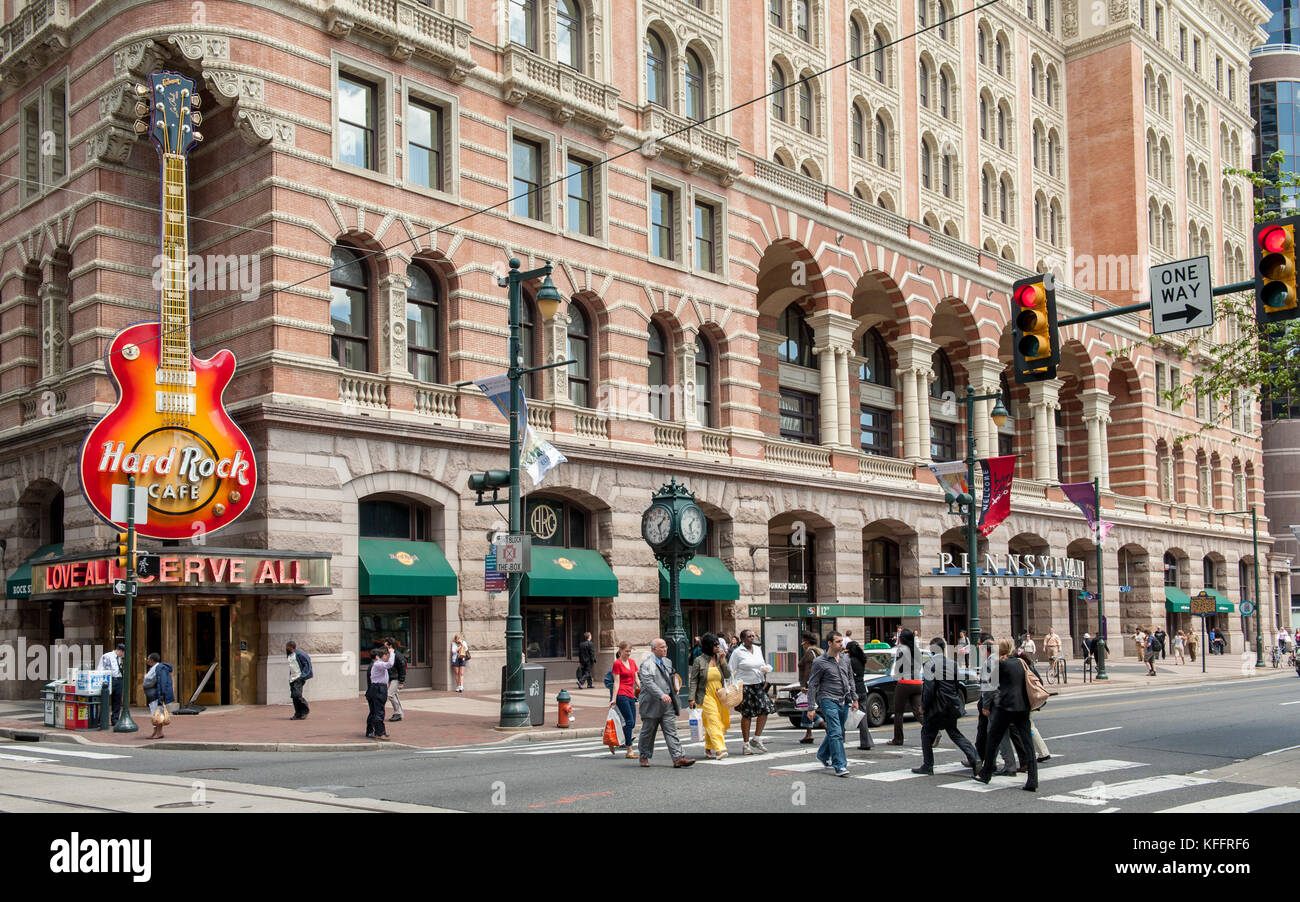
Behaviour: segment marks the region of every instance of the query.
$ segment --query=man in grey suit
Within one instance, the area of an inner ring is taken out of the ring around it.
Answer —
[[[673,666],[667,656],[667,645],[664,639],[656,637],[651,646],[652,654],[642,663],[639,673],[641,688],[639,703],[642,725],[639,743],[640,767],[649,767],[654,748],[656,733],[661,727],[674,767],[689,767],[695,760],[686,757],[677,735],[676,718],[680,711],[680,704],[672,678]]]

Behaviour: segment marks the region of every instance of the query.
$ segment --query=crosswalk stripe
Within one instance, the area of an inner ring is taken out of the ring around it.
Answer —
[[[1085,789],[1075,790],[1068,794],[1047,796],[1044,800],[1100,807],[1118,801],[1184,788],[1216,783],[1216,780],[1188,775],[1162,775],[1155,777],[1128,781],[1116,784],[1100,784]]]
[[[55,763],[55,759],[43,758],[0,753],[0,760],[7,760],[30,763]]]
[[[1039,782],[1148,766],[1142,763],[1110,759],[1098,760],[1038,769]],[[1024,785],[1019,777],[998,777],[994,776],[989,784],[984,784],[973,779],[956,783],[944,784],[941,788],[983,793]]]
[[[1190,814],[1201,813],[1229,814],[1236,813],[1249,813],[1276,806],[1300,802],[1300,789],[1285,787],[1278,787],[1231,795],[1161,810],[1159,813]]]
[[[751,763],[786,758],[806,756],[812,753],[811,749],[801,748],[795,750],[757,754],[746,756],[739,753],[730,754],[728,758],[719,761],[711,760],[706,763],[724,766],[745,763]]]
[[[52,754],[58,756],[76,757],[90,759],[114,759],[131,757],[127,755],[78,750],[55,748],[44,745],[40,750],[40,754]],[[27,751],[30,746],[18,745],[7,745],[0,748],[13,751]]]
[[[911,779],[917,779],[925,775],[913,774],[910,769],[905,769],[870,774],[856,775],[857,778],[882,782],[896,782]],[[964,772],[969,773],[970,769],[968,765],[958,762],[934,766],[935,775]]]

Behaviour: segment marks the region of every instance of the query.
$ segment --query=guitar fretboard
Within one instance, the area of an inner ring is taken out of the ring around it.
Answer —
[[[161,369],[181,373],[188,373],[190,357],[186,172],[185,157],[166,153],[163,158],[162,251],[162,282],[160,319],[162,328]]]

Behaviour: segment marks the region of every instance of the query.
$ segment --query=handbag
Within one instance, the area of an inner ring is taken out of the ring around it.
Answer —
[[[733,708],[739,705],[743,699],[744,690],[742,685],[738,679],[734,678],[723,683],[716,693],[719,704],[724,708]]]
[[[1038,677],[1025,660],[1020,660],[1024,668],[1026,688],[1030,711],[1040,710],[1047,702],[1049,694]]]

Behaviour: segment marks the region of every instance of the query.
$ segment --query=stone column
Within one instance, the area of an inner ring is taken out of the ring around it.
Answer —
[[[971,358],[965,362],[964,366],[967,371],[970,384],[977,394],[995,394],[1000,388],[1000,377],[1005,368],[1004,364],[995,357],[980,356]],[[990,414],[996,401],[978,401],[974,406],[974,429],[978,457],[985,458],[993,456],[997,453],[996,430],[990,419]],[[958,401],[964,409],[964,393],[958,392]],[[1004,399],[1004,407],[1009,403],[1009,399]]]
[[[694,329],[682,329],[673,352],[676,379],[674,383],[671,417],[674,422],[682,422],[692,425],[698,425],[696,402],[695,361],[696,333]]]
[[[1042,481],[1055,481],[1057,477],[1056,454],[1057,447],[1054,415],[1054,411],[1059,409],[1059,392],[1063,382],[1059,378],[1029,384],[1029,404],[1034,416],[1034,479]]]
[[[404,274],[393,272],[383,277],[379,282],[378,299],[378,317],[381,324],[377,360],[377,373],[399,376],[409,376],[407,348],[407,337],[406,295],[410,282]]]
[[[46,378],[58,375],[65,371],[68,365],[67,350],[68,333],[70,328],[67,314],[68,298],[66,293],[57,282],[48,280],[41,283],[39,291],[41,318],[41,377]]]
[[[837,378],[837,393],[839,405],[838,424],[838,442],[842,447],[849,448],[851,443],[851,414],[852,410],[849,393],[849,365],[852,348],[840,346],[836,352]]]
[[[819,439],[821,445],[834,445],[838,440],[838,417],[839,405],[837,395],[835,349],[830,346],[813,348],[818,357],[820,373],[820,426]]]
[[[848,377],[846,359],[841,363],[841,357],[852,350],[852,340],[856,322],[852,317],[834,310],[820,310],[809,316],[809,323],[814,332],[814,353],[818,354],[820,373],[820,411],[821,415],[820,444],[825,445],[847,445]]]
[[[566,312],[558,311],[553,317],[539,324],[542,331],[542,358],[533,365],[553,363],[567,358],[567,326],[570,320]],[[567,367],[556,367],[537,374],[540,381],[542,399],[569,404],[569,395]],[[589,353],[588,364],[592,371],[591,379],[593,402],[597,383],[594,375],[597,359],[596,353]],[[589,350],[594,352],[595,342],[594,335],[589,343]]]
[[[929,460],[928,382],[933,355],[938,346],[921,336],[901,336],[894,344],[898,362],[897,376],[903,392],[903,453],[905,458],[916,465]]]
[[[1087,430],[1088,440],[1088,472],[1090,478],[1099,478],[1102,489],[1108,488],[1109,476],[1109,462],[1107,453],[1106,428],[1110,421],[1109,410],[1115,397],[1099,389],[1091,389],[1082,393],[1083,416]]]

